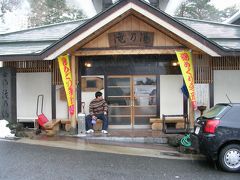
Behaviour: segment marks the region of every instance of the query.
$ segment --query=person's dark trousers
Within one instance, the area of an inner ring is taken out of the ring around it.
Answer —
[[[96,118],[101,120],[103,121],[102,130],[107,130],[108,128],[108,121],[107,116],[102,113],[103,114],[98,114],[94,116],[98,117]],[[91,115],[87,115],[85,119],[86,123],[86,130],[93,129],[92,121],[92,117]]]
[[[86,131],[90,129],[93,129],[92,120],[92,116],[91,115],[87,115],[85,119],[85,121]]]

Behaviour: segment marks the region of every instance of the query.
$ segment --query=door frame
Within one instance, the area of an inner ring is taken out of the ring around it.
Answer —
[[[110,128],[115,129],[145,129],[150,128],[150,124],[136,125],[135,122],[135,117],[136,119],[135,112],[135,108],[137,107],[134,102],[136,97],[134,91],[135,90],[134,79],[136,77],[155,77],[156,79],[156,85],[155,83],[156,93],[155,97],[156,99],[156,105],[155,103],[156,109],[156,114],[152,115],[155,116],[157,116],[159,112],[159,90],[158,86],[159,82],[159,79],[157,75],[146,75],[142,74],[144,75],[110,75],[106,77],[106,80],[105,89],[107,89],[106,93],[107,92],[109,91],[108,88],[107,84],[108,78],[129,78],[130,84],[130,97],[129,95],[130,101],[130,106],[129,104],[130,110],[130,124],[128,125],[109,125]],[[107,95],[106,97],[108,98],[109,96]],[[141,116],[142,115],[138,116],[141,117]],[[150,118],[151,114],[149,117]],[[147,116],[142,116],[145,117]],[[140,105],[139,107],[141,107]]]

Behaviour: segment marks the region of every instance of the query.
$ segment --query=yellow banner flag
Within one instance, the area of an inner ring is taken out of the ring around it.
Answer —
[[[70,115],[72,116],[74,113],[74,99],[73,88],[72,83],[73,85],[71,72],[70,65],[69,56],[67,55],[64,56],[59,56],[58,59],[59,67],[61,74],[67,99],[69,110]]]
[[[183,77],[189,93],[189,96],[191,100],[194,110],[198,109],[197,108],[195,92],[194,85],[194,68],[193,66],[191,52],[189,51],[176,51],[176,54],[179,62]]]

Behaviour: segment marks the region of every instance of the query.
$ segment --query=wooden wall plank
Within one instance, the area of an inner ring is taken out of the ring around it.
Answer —
[[[216,70],[240,70],[240,65],[239,67],[240,61],[240,57],[226,57],[214,58],[207,55],[195,55],[193,56],[195,71],[195,82],[198,83],[212,83],[213,81],[213,71]]]
[[[131,29],[132,31],[136,31],[140,29],[140,23],[141,23],[139,19],[134,16],[131,16],[131,21],[132,25],[131,23]]]
[[[119,22],[103,33],[96,38],[85,44],[82,48],[108,48],[109,46],[108,37],[108,33],[114,32],[125,31],[141,31],[154,32],[154,45],[152,46],[181,46],[181,44],[176,41],[162,32],[143,21],[132,15],[131,15]]]
[[[149,54],[175,54],[175,51],[180,49],[175,48],[177,49],[128,49],[110,50],[106,50],[108,49],[102,50],[91,50],[79,51],[74,54],[77,56],[86,56],[109,55],[129,55],[133,54],[136,55],[144,54],[142,55]]]

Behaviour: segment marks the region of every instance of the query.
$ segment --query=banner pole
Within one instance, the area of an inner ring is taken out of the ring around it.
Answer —
[[[71,127],[73,128],[74,131],[76,128],[76,105],[75,107],[76,101],[76,65],[75,60],[76,60],[75,56],[72,56],[70,57],[71,61],[71,68],[72,80],[73,96],[74,112],[71,116],[70,114],[71,123]]]
[[[194,125],[194,109],[190,99],[189,97],[189,104],[188,102],[189,106],[189,124],[190,122],[189,127],[191,129],[193,129]]]

